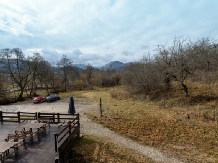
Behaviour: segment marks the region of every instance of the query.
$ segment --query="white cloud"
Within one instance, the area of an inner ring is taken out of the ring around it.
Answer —
[[[149,50],[152,55],[157,44],[171,43],[175,36],[180,36],[189,37],[195,39],[207,36],[218,37],[217,24],[216,20],[218,15],[216,7],[218,4],[217,0],[195,0],[191,1],[187,0],[174,1],[174,0],[163,1],[155,0],[151,1],[147,0],[139,0],[135,1],[131,0],[64,0],[39,0],[35,1],[25,0],[0,0],[0,35],[1,41],[0,48],[12,48],[17,47],[22,48],[24,52],[28,52],[28,49],[41,49],[44,58],[53,62],[61,58],[63,54],[69,55],[75,63],[90,63],[96,66],[104,64],[114,60],[125,62],[140,60],[144,54],[148,53]]]

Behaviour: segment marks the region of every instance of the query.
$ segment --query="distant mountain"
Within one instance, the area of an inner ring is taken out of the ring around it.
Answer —
[[[123,63],[119,61],[113,61],[109,63],[104,65],[105,66],[99,67],[93,67],[96,71],[97,69],[101,70],[99,69],[108,70],[115,70],[119,71],[123,70],[124,67],[129,65],[132,63],[128,62],[130,63]],[[80,72],[81,72],[88,66],[84,64],[73,64],[73,66],[77,67],[79,71]],[[56,72],[60,72],[60,69],[58,67],[54,66],[52,67],[54,68]],[[2,70],[3,64],[0,60],[0,67]]]
[[[123,70],[124,67],[130,64],[131,63],[123,63],[119,61],[113,61],[101,67],[102,69],[107,70],[115,70],[119,71]]]
[[[73,66],[83,69],[87,68],[86,67],[86,65],[84,64],[73,64]]]
[[[87,65],[83,64],[74,64],[72,65],[76,67],[81,70],[82,70],[86,69]],[[100,69],[97,67],[91,67],[94,69]]]
[[[104,65],[105,66],[99,67],[92,67],[95,69],[112,70],[116,70],[119,71],[123,70],[124,67],[129,65],[131,63],[123,63],[119,61],[113,61],[109,63]],[[80,69],[85,69],[87,65],[83,64],[74,64],[72,65]]]

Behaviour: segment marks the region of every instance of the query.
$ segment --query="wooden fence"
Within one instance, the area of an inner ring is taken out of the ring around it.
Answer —
[[[8,122],[13,122],[20,123],[26,121],[36,120],[39,122],[48,122],[53,124],[62,123],[66,123],[69,121],[73,121],[78,118],[78,114],[70,114],[52,113],[45,113],[37,112],[33,113],[27,112],[6,112],[0,111],[0,121],[1,123]]]
[[[38,122],[47,122],[55,124],[60,123],[67,123],[69,121],[73,121],[78,118],[78,114],[70,114],[54,113],[44,113],[38,112],[37,117]]]
[[[0,111],[0,121],[2,125],[4,121],[5,122],[15,122],[20,123],[24,121],[33,120],[37,120],[37,112],[33,113],[27,112],[6,112]]]
[[[74,114],[75,118],[71,121],[69,121],[67,125],[58,133],[54,135],[55,137],[55,147],[56,157],[55,161],[56,163],[61,162],[65,162],[66,160],[64,159],[69,159],[69,153],[70,151],[69,146],[71,146],[71,143],[72,141],[75,137],[80,138],[81,138],[80,131],[80,125],[79,118],[79,114]]]

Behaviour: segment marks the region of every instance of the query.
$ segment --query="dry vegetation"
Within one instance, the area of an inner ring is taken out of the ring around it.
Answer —
[[[85,138],[78,140],[80,141],[75,141],[75,143],[73,146],[73,148],[70,162],[81,163],[92,163],[90,162],[97,163],[103,163],[107,162],[107,163],[111,162],[112,163],[116,162],[123,163],[155,163],[152,160],[139,155],[127,150],[124,148],[112,142],[108,142],[107,140],[99,140],[98,138],[87,136],[83,137]]]
[[[175,95],[170,93],[160,95],[159,99],[155,101],[149,101],[140,96],[131,97],[128,93],[124,91],[122,87],[117,87],[109,89],[101,89],[97,91],[93,91],[84,93],[87,97],[94,99],[97,103],[101,97],[102,98],[103,108],[103,116],[97,115],[93,113],[89,113],[89,117],[98,122],[121,134],[139,142],[144,145],[153,146],[169,154],[175,155],[182,160],[190,162],[218,162],[218,132],[217,121],[214,121],[214,106],[216,106],[216,94],[217,96],[216,83],[211,87],[210,96],[208,96],[208,92],[203,92],[205,85],[198,83],[194,83],[190,85],[189,84],[191,97],[182,98],[182,91],[175,85],[172,91],[178,90]]]

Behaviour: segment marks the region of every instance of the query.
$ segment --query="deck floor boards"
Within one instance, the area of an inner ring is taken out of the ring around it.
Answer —
[[[27,138],[27,149],[25,149],[22,145],[19,149],[18,155],[17,157],[13,154],[4,162],[7,163],[33,163],[54,163],[55,161],[55,145],[54,134],[59,132],[63,127],[51,124],[50,127],[50,131],[48,126],[46,130],[46,135],[42,135],[41,134],[40,139],[39,142],[36,136],[32,144]],[[5,124],[0,124],[0,141],[2,141],[6,138],[8,134],[13,134],[15,130],[21,127],[22,127],[22,122],[21,124],[13,123],[3,123]],[[13,151],[12,148],[11,151]]]

